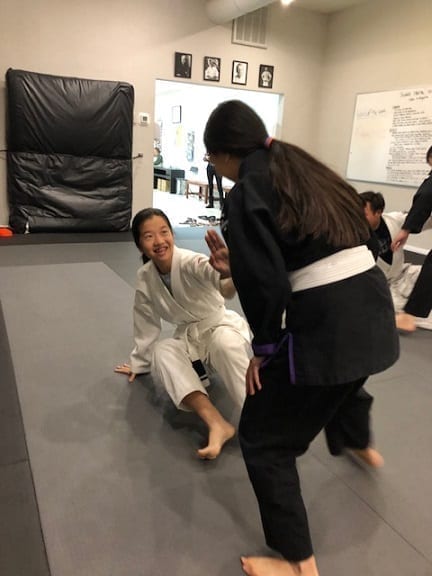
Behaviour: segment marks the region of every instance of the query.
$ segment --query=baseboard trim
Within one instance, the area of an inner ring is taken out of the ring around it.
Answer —
[[[430,250],[423,248],[417,247],[410,245],[405,245],[405,248],[404,248],[406,251],[415,253],[420,254],[427,255]]]

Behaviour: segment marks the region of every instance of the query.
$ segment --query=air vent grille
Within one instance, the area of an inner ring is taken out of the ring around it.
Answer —
[[[265,49],[267,48],[266,39],[267,7],[264,7],[233,20],[232,39],[232,43],[252,46]]]

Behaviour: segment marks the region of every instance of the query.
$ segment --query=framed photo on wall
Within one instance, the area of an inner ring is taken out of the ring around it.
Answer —
[[[267,65],[261,64],[259,68],[259,72],[258,85],[261,88],[272,88],[273,83],[274,71],[274,66]]]
[[[220,80],[221,58],[205,56],[204,58],[203,71],[203,79],[207,81],[212,81],[219,82]]]
[[[232,66],[232,84],[246,85],[247,81],[248,64],[247,62],[239,61],[234,60]]]
[[[175,77],[187,78],[191,78],[192,62],[192,55],[188,53],[175,52],[175,56],[174,73]]]

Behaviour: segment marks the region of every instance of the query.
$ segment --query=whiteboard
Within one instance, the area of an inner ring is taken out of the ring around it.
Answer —
[[[347,179],[418,187],[430,170],[426,162],[426,152],[432,144],[432,85],[417,88],[361,94],[357,94],[347,169]]]

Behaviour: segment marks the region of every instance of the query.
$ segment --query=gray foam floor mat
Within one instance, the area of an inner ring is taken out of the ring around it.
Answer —
[[[236,440],[230,444],[216,462],[200,462],[194,451],[204,440],[203,430],[192,415],[178,413],[144,376],[131,385],[113,371],[114,365],[127,359],[132,343],[132,316],[133,288],[103,263],[85,263],[9,266],[1,268],[0,291],[51,576],[241,576],[239,555],[266,553],[257,507]],[[388,457],[384,471],[370,474],[346,459],[330,459],[320,439],[298,463],[322,576],[383,576],[401,574],[428,576],[432,573],[430,498],[430,427],[423,417],[430,403],[429,336],[419,331],[404,348],[412,348],[402,363],[370,383],[379,401],[375,412],[380,446]],[[217,383],[212,390],[216,403],[227,416],[230,407]],[[402,444],[397,434],[405,432],[406,444]]]
[[[0,286],[12,356],[50,568],[54,576],[201,575],[208,572],[209,563],[219,567],[216,573],[235,574],[239,553],[263,544],[254,500],[237,444],[228,447],[219,462],[204,463],[196,459],[195,448],[200,446],[204,437],[193,416],[180,414],[173,410],[143,377],[131,386],[122,376],[113,373],[113,365],[127,359],[132,343],[132,317],[133,289],[105,265],[100,263],[3,267]],[[248,506],[236,509],[239,499]]]

